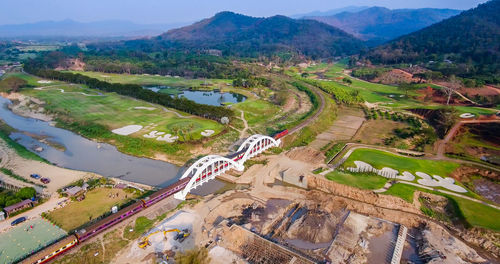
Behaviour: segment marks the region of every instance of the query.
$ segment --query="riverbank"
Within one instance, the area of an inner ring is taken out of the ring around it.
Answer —
[[[45,185],[46,187],[44,190],[48,195],[67,185],[80,179],[95,177],[103,177],[94,173],[93,173],[67,169],[63,168],[37,160],[28,159],[20,156],[14,149],[10,148],[4,140],[0,139],[0,160],[1,158],[0,167],[11,170],[13,173],[22,177],[28,181],[32,181],[38,184],[38,180],[31,179],[30,175],[35,173],[43,177],[49,178],[51,182]]]
[[[9,129],[5,132],[4,140],[8,141],[10,147],[13,147],[27,159],[37,159],[42,162],[44,158],[55,166],[80,171],[89,171],[105,177],[117,178],[128,181],[159,187],[164,187],[175,181],[179,168],[173,164],[145,158],[139,158],[121,153],[117,148],[109,144],[97,142],[83,137],[70,131],[54,126],[55,124],[17,115],[8,109],[9,102],[6,98],[0,97],[2,105],[0,115]],[[52,144],[48,144],[49,140],[65,148],[56,147]],[[26,177],[35,172],[22,171]],[[66,184],[75,180],[71,179]],[[116,135],[118,137],[127,137]],[[41,158],[34,158],[40,156]]]

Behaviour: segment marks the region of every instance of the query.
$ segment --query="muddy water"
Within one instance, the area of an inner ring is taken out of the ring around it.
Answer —
[[[20,132],[9,135],[12,139],[54,164],[66,168],[97,173],[103,176],[121,178],[125,180],[154,186],[163,187],[168,185],[176,181],[178,177],[179,168],[172,164],[165,162],[144,158],[140,158],[124,154],[118,151],[114,146],[107,144],[95,142],[82,137],[70,131],[52,126],[47,122],[42,121],[31,118],[22,117],[15,114],[6,107],[11,103],[7,98],[0,97],[0,117],[6,123]],[[35,138],[43,138],[53,143],[48,145]],[[38,152],[33,151],[39,147],[42,147],[44,151]],[[54,148],[54,144],[62,147]],[[42,176],[50,178],[50,175],[42,175]],[[32,173],[36,173],[35,167]]]
[[[402,259],[402,263],[406,263],[404,261],[410,262],[416,264],[421,264],[426,263],[418,256],[417,245],[415,239],[411,237],[411,234],[409,234],[406,239],[406,242],[403,251],[401,261]]]
[[[370,252],[367,256],[368,263],[375,264],[379,264],[390,263],[392,256],[397,236],[398,229],[391,225],[392,229],[378,236],[371,237],[368,242],[368,248]]]

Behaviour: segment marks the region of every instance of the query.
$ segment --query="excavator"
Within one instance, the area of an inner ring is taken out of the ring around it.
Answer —
[[[164,237],[166,240],[166,234],[170,232],[177,232],[177,234],[174,238],[174,240],[176,240],[180,243],[182,243],[190,234],[188,229],[181,230],[174,228],[176,229],[164,230],[158,230],[149,234],[141,239],[139,243],[139,247],[144,249],[151,244],[149,240],[150,237],[158,233],[163,232]]]

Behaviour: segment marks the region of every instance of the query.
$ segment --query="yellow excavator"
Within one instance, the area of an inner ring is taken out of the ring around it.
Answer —
[[[139,247],[144,249],[145,248],[151,244],[149,240],[150,237],[158,233],[163,232],[164,237],[166,240],[166,234],[170,232],[177,232],[177,234],[174,238],[174,240],[180,241],[178,242],[181,243],[191,234],[189,232],[186,228],[182,231],[178,229],[171,229],[169,230],[158,230],[149,234],[141,239],[139,243]]]

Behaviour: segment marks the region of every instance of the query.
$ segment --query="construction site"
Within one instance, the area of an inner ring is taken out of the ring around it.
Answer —
[[[303,155],[298,155],[298,151],[307,152],[312,150],[298,150],[278,155],[266,156],[268,163],[255,165],[236,178],[232,173],[222,175],[225,185],[230,180],[233,187],[223,192],[203,196],[189,195],[188,199],[199,199],[197,204],[174,213],[119,252],[112,263],[151,263],[152,259],[159,263],[170,263],[175,255],[193,249],[206,248],[212,263],[425,263],[487,263],[488,258],[483,257],[484,252],[470,246],[442,225],[423,216],[418,207],[397,198],[381,195],[332,182],[309,173],[297,174],[283,179],[283,170],[307,171],[301,166],[314,167],[314,162],[304,160]],[[203,192],[203,186],[196,191]],[[283,164],[290,166],[285,169]]]

